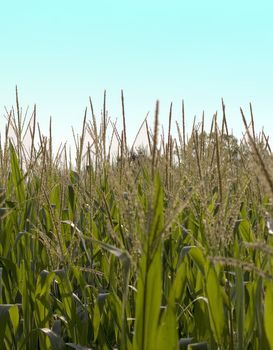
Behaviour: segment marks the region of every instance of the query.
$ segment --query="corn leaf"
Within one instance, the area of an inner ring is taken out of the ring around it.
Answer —
[[[223,301],[220,289],[219,282],[215,269],[211,264],[206,264],[208,265],[206,273],[206,293],[208,298],[209,304],[209,310],[210,322],[213,333],[215,340],[218,344],[221,344],[225,323],[224,310]]]

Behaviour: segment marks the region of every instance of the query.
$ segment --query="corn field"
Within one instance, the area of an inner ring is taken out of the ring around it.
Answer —
[[[140,148],[128,145],[124,101],[121,97],[123,128],[120,133],[107,115],[105,98],[100,123],[96,119],[91,101],[84,117],[81,136],[75,136],[76,160],[72,161],[65,144],[55,153],[52,144],[51,122],[48,137],[43,135],[36,120],[36,107],[28,121],[24,120],[17,93],[15,107],[8,112],[5,133],[1,135],[0,168],[0,349],[102,349],[138,350],[219,349],[273,349],[273,240],[272,199],[273,195],[272,156],[268,139],[264,133],[256,134],[251,106],[249,116],[241,110],[245,133],[239,141],[229,131],[223,102],[221,116],[214,115],[209,132],[205,131],[203,118],[199,124],[194,123],[190,135],[186,136],[184,105],[182,106],[181,121],[173,123],[171,105],[169,116],[169,127],[166,137],[159,132],[159,102],[155,109],[154,126],[150,128],[145,118],[142,127],[146,130],[147,146]],[[119,145],[115,156],[111,149],[114,139]],[[176,125],[177,137],[172,136],[172,124]],[[26,134],[30,141],[26,146]]]

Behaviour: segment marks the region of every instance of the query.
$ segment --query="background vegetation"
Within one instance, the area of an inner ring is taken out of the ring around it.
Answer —
[[[264,133],[256,134],[251,109],[249,126],[241,110],[247,134],[239,141],[230,135],[226,120],[224,102],[220,124],[214,115],[209,133],[204,131],[204,117],[199,125],[194,122],[190,136],[186,138],[184,109],[182,105],[181,122],[176,122],[178,138],[174,138],[171,133],[172,105],[170,109],[168,132],[166,136],[159,134],[159,103],[156,104],[154,127],[151,131],[145,119],[142,127],[146,128],[148,143],[146,148],[129,147],[126,135],[126,121],[122,94],[123,128],[121,134],[108,118],[104,102],[100,125],[97,125],[90,99],[91,121],[86,110],[81,136],[75,137],[76,155],[75,162],[71,161],[66,146],[62,146],[54,155],[52,148],[51,125],[48,137],[43,136],[36,121],[36,108],[26,125],[17,95],[15,108],[8,112],[6,130],[1,140],[0,161],[0,349],[137,349],[273,349],[273,236],[272,205],[273,187],[271,173],[272,159],[270,146]],[[118,142],[117,157],[111,150],[114,139]]]

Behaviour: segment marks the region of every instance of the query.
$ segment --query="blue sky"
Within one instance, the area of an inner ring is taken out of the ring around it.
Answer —
[[[229,125],[238,137],[241,133],[242,125],[239,109],[241,105],[248,113],[248,103],[252,101],[257,128],[264,126],[265,132],[273,137],[271,122],[273,115],[273,1],[267,1],[146,1],[108,1],[104,0],[50,1],[10,1],[1,2],[0,15],[0,42],[1,46],[0,65],[0,130],[4,125],[4,106],[10,107],[14,103],[15,85],[18,85],[23,108],[37,103],[38,119],[46,135],[50,115],[53,119],[53,134],[56,145],[66,140],[72,144],[71,125],[79,132],[85,107],[88,103],[88,96],[92,97],[96,114],[100,116],[104,88],[107,92],[107,107],[112,120],[118,119],[121,127],[120,89],[124,89],[129,139],[132,139],[148,111],[152,123],[155,100],[160,99],[160,121],[166,125],[170,101],[174,103],[174,119],[180,121],[181,99],[185,100],[187,126],[191,126],[195,114],[199,120],[204,109],[208,125],[215,110],[221,111],[221,96],[225,100]]]

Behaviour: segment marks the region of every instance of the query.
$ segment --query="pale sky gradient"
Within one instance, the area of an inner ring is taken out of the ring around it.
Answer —
[[[152,123],[155,100],[160,99],[160,123],[167,124],[169,103],[174,102],[174,119],[180,120],[181,99],[184,99],[188,127],[192,124],[194,114],[200,120],[203,109],[209,123],[214,112],[221,111],[221,96],[225,100],[229,125],[237,136],[242,132],[242,125],[239,109],[242,105],[248,117],[248,103],[252,101],[257,128],[264,126],[265,132],[273,137],[273,1],[208,1],[141,1],[101,0],[15,1],[1,1],[0,12],[0,42],[1,46],[0,67],[0,130],[4,125],[4,107],[14,105],[15,85],[19,87],[22,107],[37,105],[39,122],[46,135],[50,114],[53,119],[53,134],[56,145],[67,140],[72,143],[71,125],[79,132],[84,110],[88,103],[88,96],[92,97],[96,114],[100,116],[104,89],[107,90],[107,107],[113,120],[118,119],[121,126],[120,89],[124,90],[129,137],[131,141],[147,112],[151,111],[150,119]]]

